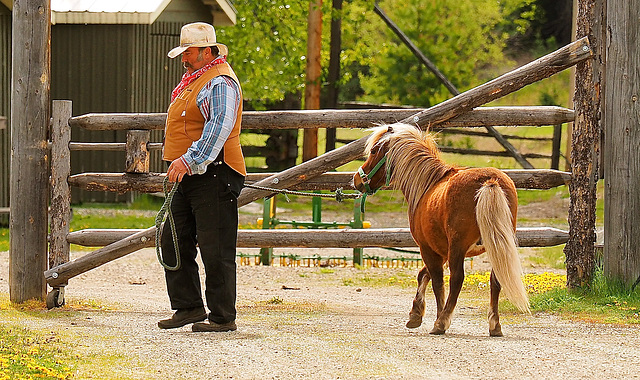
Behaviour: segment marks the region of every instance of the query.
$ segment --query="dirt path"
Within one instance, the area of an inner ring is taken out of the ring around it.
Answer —
[[[61,340],[71,342],[75,353],[87,358],[97,354],[115,356],[115,364],[107,368],[82,368],[78,378],[165,379],[421,379],[429,378],[470,379],[634,378],[640,375],[640,329],[576,323],[541,314],[529,316],[502,315],[504,338],[489,338],[486,318],[487,299],[461,299],[450,330],[443,336],[428,335],[435,314],[432,295],[428,297],[425,325],[412,331],[404,327],[414,292],[412,287],[376,285],[375,279],[394,278],[409,281],[417,270],[334,268],[328,271],[318,268],[238,267],[238,331],[229,333],[192,333],[188,327],[170,331],[159,330],[156,326],[158,320],[170,315],[162,274],[153,250],[147,249],[133,254],[72,279],[67,289],[66,301],[70,303],[91,301],[107,310],[53,311],[26,314],[19,320],[8,320],[6,312],[0,312],[0,323],[6,326],[18,325],[49,333]],[[0,292],[8,294],[8,253],[0,253]]]

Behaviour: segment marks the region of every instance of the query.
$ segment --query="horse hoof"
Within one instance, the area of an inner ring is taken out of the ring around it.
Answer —
[[[491,337],[502,337],[503,335],[503,334],[500,328],[490,331],[489,332]]]
[[[434,335],[444,335],[446,330],[434,327],[429,333],[429,334]]]
[[[416,328],[422,325],[422,318],[415,318],[417,319],[412,318],[407,322],[406,327],[409,328]]]

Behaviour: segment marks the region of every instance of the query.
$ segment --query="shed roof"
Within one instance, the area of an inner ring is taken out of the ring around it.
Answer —
[[[152,24],[173,0],[51,0],[52,24]],[[204,4],[210,7],[216,25],[233,25],[236,21],[236,11],[232,4],[231,0],[199,0]],[[10,11],[13,6],[13,0],[0,0]]]

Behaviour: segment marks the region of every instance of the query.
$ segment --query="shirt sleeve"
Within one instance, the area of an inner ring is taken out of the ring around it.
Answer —
[[[205,120],[202,136],[199,140],[193,142],[181,159],[189,170],[189,175],[205,173],[209,164],[214,161],[221,151],[233,128],[237,119],[237,112],[240,100],[240,93],[238,85],[234,80],[227,76],[219,76],[214,78],[203,87],[196,98],[197,104]]]

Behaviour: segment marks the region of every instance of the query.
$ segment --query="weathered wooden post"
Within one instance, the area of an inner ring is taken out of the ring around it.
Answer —
[[[50,269],[69,261],[70,257],[70,245],[67,239],[70,229],[71,211],[70,207],[71,197],[71,192],[68,180],[71,170],[69,145],[71,138],[71,129],[69,125],[69,120],[72,115],[72,102],[67,100],[54,100],[52,104],[51,153],[51,192],[49,254],[48,263]],[[47,304],[49,308],[62,306],[64,302],[64,288],[65,282],[51,291],[47,296]]]
[[[10,242],[9,273],[10,301],[20,303],[33,298],[44,299],[46,292],[46,283],[42,272],[47,269],[47,218],[48,196],[48,145],[47,134],[50,118],[50,23],[51,13],[50,0],[15,0],[13,4],[11,125],[12,141],[11,145],[10,202],[11,211],[10,220]]]
[[[321,56],[322,18],[322,0],[310,0],[309,4],[308,27],[308,33],[306,67],[305,103],[304,108],[308,110],[320,109],[321,70],[321,64],[320,60]],[[317,156],[318,133],[318,129],[305,129],[303,133],[303,161],[307,161]]]
[[[640,275],[640,100],[640,50],[638,46],[640,3],[634,0],[616,0],[607,2],[606,10],[607,16],[606,26],[607,34],[603,124],[605,132],[604,156],[605,178],[605,214],[604,273],[607,278],[621,280],[628,286],[639,283]]]
[[[125,172],[128,173],[149,173],[150,161],[150,157],[148,148],[148,144],[150,140],[150,130],[129,130],[127,133],[126,151]]]
[[[596,189],[598,178],[598,159],[599,153],[601,100],[604,30],[604,0],[579,0],[578,5],[577,37],[588,37],[595,57],[578,64],[576,70],[576,90],[574,98],[575,118],[572,135],[571,163],[572,167],[572,180],[569,186],[571,197],[569,216],[570,238],[564,249],[567,269],[567,285],[569,289],[589,285],[593,277],[595,266],[595,234]]]

